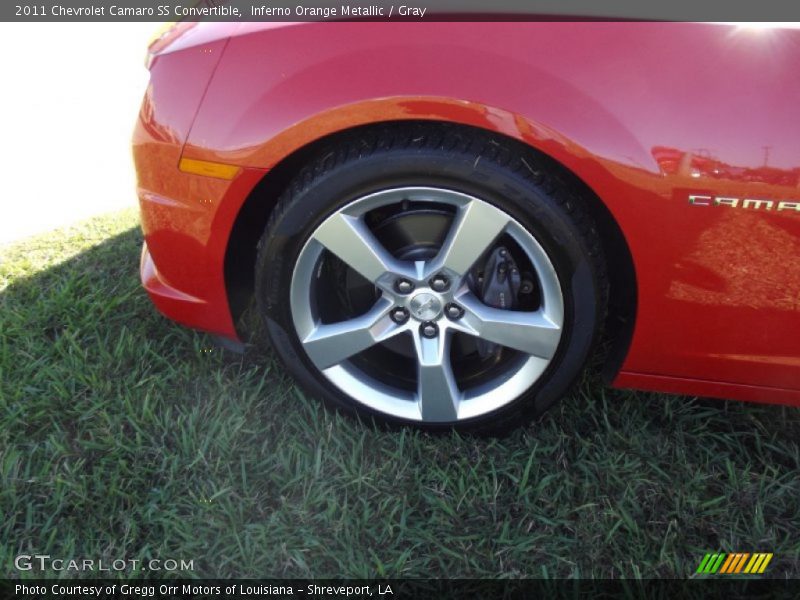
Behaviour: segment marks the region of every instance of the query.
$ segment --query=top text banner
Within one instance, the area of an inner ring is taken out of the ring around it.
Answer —
[[[3,0],[0,4],[0,21],[12,22],[17,21],[111,22],[116,21],[321,21],[352,20],[397,20],[412,21],[493,20],[514,21],[518,20],[631,19],[691,21],[785,22],[800,18],[800,3],[783,0],[704,0],[671,0],[667,2],[643,2],[639,0],[412,0],[408,3],[335,1],[231,0],[36,0],[25,2],[18,0]]]

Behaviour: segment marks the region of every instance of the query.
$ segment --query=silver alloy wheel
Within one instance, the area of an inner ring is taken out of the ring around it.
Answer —
[[[333,213],[315,230],[299,254],[292,277],[290,293],[292,320],[303,347],[313,364],[341,391],[371,409],[399,418],[427,422],[450,422],[482,416],[511,402],[537,381],[554,356],[562,335],[564,308],[561,287],[552,263],[538,241],[512,217],[490,203],[454,190],[428,187],[405,187],[384,190],[359,198]],[[363,220],[367,212],[405,201],[444,204],[455,207],[456,215],[439,253],[430,261],[399,261],[384,248]],[[466,277],[471,268],[503,232],[512,237],[533,264],[541,291],[541,306],[535,311],[512,311],[486,306],[467,286]],[[381,294],[371,309],[361,316],[336,323],[321,323],[316,306],[325,299],[313,298],[312,285],[320,258],[326,249],[377,287]],[[459,389],[450,361],[450,344],[454,332],[465,333],[518,351],[521,357],[502,374],[473,388]],[[355,367],[349,359],[362,351],[400,334],[412,335],[417,363],[417,388],[414,392],[390,386]],[[464,311],[457,319],[449,318],[447,308],[454,305]],[[399,307],[406,310],[406,319],[393,319],[391,312]],[[408,285],[397,286],[402,281],[413,283],[413,290],[406,293]],[[433,279],[442,275],[448,286]]]

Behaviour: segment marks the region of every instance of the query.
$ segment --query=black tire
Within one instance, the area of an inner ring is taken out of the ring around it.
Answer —
[[[457,429],[464,432],[498,434],[525,423],[538,416],[563,396],[581,373],[596,344],[606,312],[608,288],[602,245],[583,198],[557,164],[516,142],[486,132],[442,124],[410,123],[382,126],[353,132],[322,152],[298,173],[276,204],[260,242],[256,266],[256,292],[258,305],[272,347],[301,386],[311,395],[322,399],[329,407],[385,425],[410,424],[432,430]],[[507,213],[533,235],[551,260],[559,279],[564,303],[564,323],[559,345],[547,369],[527,391],[499,409],[479,417],[447,423],[409,421],[379,413],[350,397],[328,381],[307,355],[294,328],[289,299],[290,284],[296,260],[310,235],[329,215],[352,200],[382,189],[405,186],[432,186],[455,190],[482,199]]]

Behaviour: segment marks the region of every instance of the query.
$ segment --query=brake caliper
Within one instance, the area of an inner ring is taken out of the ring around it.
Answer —
[[[522,283],[520,272],[512,256],[505,247],[499,245],[490,255],[485,264],[482,281],[478,277],[478,294],[486,305],[501,309],[511,310],[517,307],[518,299]],[[501,347],[497,344],[478,338],[477,343],[477,350],[482,359],[499,353]]]

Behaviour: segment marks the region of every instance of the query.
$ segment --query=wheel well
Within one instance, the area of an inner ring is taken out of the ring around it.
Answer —
[[[276,202],[293,178],[312,157],[326,148],[370,128],[438,125],[443,123],[434,121],[400,121],[365,125],[341,131],[319,139],[297,150],[285,158],[267,173],[247,197],[233,225],[225,257],[224,270],[226,289],[233,320],[242,339],[248,340],[255,324],[250,314],[253,307],[254,275],[258,241],[263,233]],[[554,159],[519,141],[495,132],[490,132],[522,152],[536,155],[558,172],[560,177],[571,182],[586,201],[586,206],[597,226],[608,266],[609,286],[609,307],[602,350],[604,378],[609,381],[616,375],[627,353],[632,336],[636,310],[636,279],[631,253],[621,229],[603,202],[582,179]],[[450,123],[448,126],[470,130],[477,129],[471,126]]]

